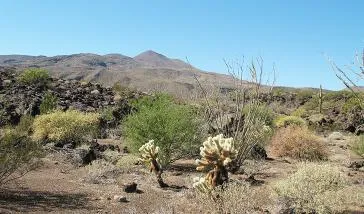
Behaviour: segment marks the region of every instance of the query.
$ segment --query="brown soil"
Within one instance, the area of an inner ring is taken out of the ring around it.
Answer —
[[[81,179],[87,175],[86,167],[76,167],[65,161],[49,155],[44,161],[44,165],[36,171],[31,172],[19,179],[0,188],[0,213],[117,213],[205,213],[189,200],[192,194],[191,187],[193,177],[200,175],[194,169],[194,160],[181,160],[176,162],[164,175],[166,183],[182,188],[170,188],[162,189],[158,187],[155,177],[141,166],[136,166],[131,171],[122,173],[114,184],[91,184],[85,182]],[[293,160],[272,157],[268,160],[260,161],[250,161],[246,167],[246,174],[232,175],[231,179],[240,180],[244,179],[259,185],[265,185],[286,177],[297,169],[297,161]],[[350,139],[343,140],[327,141],[330,151],[329,161],[340,167],[344,173],[348,175],[351,183],[359,188],[364,188],[364,172],[352,169],[347,167],[349,162],[364,159],[350,151],[349,145]],[[133,181],[138,184],[139,193],[124,193],[121,185]],[[116,194],[126,196],[128,202],[118,202],[113,199]],[[364,213],[364,203],[362,207],[354,207],[352,213]],[[249,178],[249,174],[254,174],[254,178]]]

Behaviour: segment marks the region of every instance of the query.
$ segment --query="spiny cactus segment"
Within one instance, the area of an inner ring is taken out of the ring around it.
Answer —
[[[196,160],[197,165],[198,165],[196,169],[199,171],[209,171],[204,178],[196,178],[195,182],[193,186],[197,189],[203,192],[208,191],[217,186],[228,182],[228,173],[226,167],[235,157],[236,159],[237,151],[233,145],[233,138],[224,138],[222,134],[221,134],[214,137],[210,137],[203,143],[203,147],[200,148],[200,154],[202,158]]]
[[[163,171],[161,166],[159,163],[158,157],[159,151],[159,147],[154,144],[154,140],[150,140],[150,141],[142,146],[139,150],[141,153],[141,155],[140,160],[146,164],[148,167],[149,165],[150,172],[154,172],[157,178],[158,184],[159,182],[160,187],[167,187],[169,186],[163,182],[162,175]]]

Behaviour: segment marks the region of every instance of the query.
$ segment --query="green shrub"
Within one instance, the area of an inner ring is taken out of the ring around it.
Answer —
[[[364,106],[363,100],[359,98],[355,97],[352,97],[345,101],[345,102],[342,107],[342,111],[345,113],[348,113],[352,111],[358,109],[356,110],[361,110]]]
[[[28,135],[32,133],[32,126],[34,119],[35,118],[30,115],[23,115],[20,119],[20,121],[16,127],[15,128],[16,131],[22,133],[26,134]]]
[[[25,132],[21,132],[16,129],[6,129],[0,136],[0,185],[10,181],[18,178],[22,176],[31,170],[35,169],[39,164],[39,158],[43,156],[43,150],[40,144],[31,140]]]
[[[61,111],[56,111],[49,114],[40,115],[35,118],[33,125],[33,139],[38,141],[42,141],[46,140],[58,143],[74,142],[79,143],[87,137],[94,136],[97,130],[99,121],[99,114],[95,113],[84,113],[74,110],[70,110],[65,112]]]
[[[309,115],[306,109],[302,107],[300,107],[298,108],[289,115],[297,117],[301,118],[308,117]]]
[[[184,156],[198,153],[198,150],[200,142],[200,135],[199,128],[200,124],[193,109],[189,105],[176,104],[170,96],[163,94],[158,94],[153,97],[144,97],[133,104],[137,111],[130,115],[124,120],[122,125],[124,133],[131,149],[136,152],[140,147],[150,140],[155,140],[156,144],[160,147],[160,160],[162,165],[166,165],[174,160]]]
[[[22,82],[26,84],[38,84],[42,86],[45,86],[47,83],[49,79],[49,74],[47,70],[39,68],[27,68],[29,69],[25,69],[21,75],[20,73],[19,80]]]
[[[344,187],[346,182],[341,174],[339,169],[326,164],[309,163],[305,163],[301,165],[297,171],[286,179],[280,181],[275,185],[275,189],[279,196],[286,199],[294,210],[294,213],[334,213],[333,208],[338,206],[343,201],[339,199],[337,192]]]
[[[359,155],[363,156],[364,158],[364,135],[360,135],[362,136],[358,136],[354,143],[352,149],[353,147],[353,151],[354,151]]]
[[[46,114],[51,112],[57,108],[57,105],[58,101],[57,97],[51,94],[52,93],[47,93],[44,97],[42,103],[40,105],[40,114]]]
[[[258,104],[260,103],[254,104],[256,103],[251,103],[245,106],[244,105],[243,111],[244,115],[253,114],[255,115],[256,119],[256,120],[263,121],[266,126],[268,126],[272,127],[273,123],[274,116],[273,112],[267,105],[263,104]]]
[[[282,127],[286,127],[291,125],[300,126],[305,126],[306,124],[305,120],[302,119],[302,118],[295,116],[280,116],[282,117],[278,117],[275,122],[275,126],[279,128]]]

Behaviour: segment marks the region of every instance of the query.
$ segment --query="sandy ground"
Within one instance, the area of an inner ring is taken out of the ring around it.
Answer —
[[[83,178],[87,175],[87,169],[83,167],[77,167],[50,156],[44,159],[44,166],[5,186],[0,189],[0,213],[116,213],[205,213],[189,200],[191,192],[192,178],[200,174],[194,171],[194,160],[179,160],[173,168],[165,173],[165,179],[166,183],[185,188],[179,189],[160,189],[156,184],[154,176],[141,166],[136,166],[130,171],[122,173],[114,184],[93,184],[84,182]],[[261,184],[265,185],[286,177],[297,169],[297,161],[288,159],[280,159],[271,156],[270,159],[256,162],[252,161],[246,167],[246,173],[254,172],[256,178]],[[351,169],[346,166],[351,162],[364,159],[349,150],[349,139],[329,141],[325,139],[330,151],[329,161],[338,166],[347,175],[351,183],[359,188],[364,188],[364,172]],[[138,184],[139,193],[124,193],[121,185],[133,181]],[[113,199],[116,194],[126,196],[128,202],[118,202]],[[231,178],[239,180],[246,179],[248,175],[232,175]],[[355,207],[353,213],[364,213],[364,203],[362,207]]]

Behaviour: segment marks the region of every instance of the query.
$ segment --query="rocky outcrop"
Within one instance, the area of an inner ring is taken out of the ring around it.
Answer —
[[[14,70],[16,69],[0,67],[0,126],[8,124],[17,124],[19,121],[21,116],[25,114],[37,115],[40,111],[39,107],[46,93],[49,93],[57,97],[58,101],[58,108],[63,110],[74,109],[91,112],[97,111],[106,107],[115,106],[120,103],[122,104],[118,108],[118,112],[121,108],[123,110],[114,114],[121,117],[130,111],[130,108],[125,100],[121,99],[117,99],[111,87],[102,87],[99,83],[81,82],[74,80],[67,80],[50,78],[46,87],[37,85],[30,85],[24,84],[17,80],[17,75]],[[132,96],[137,96],[141,94],[136,93]]]

